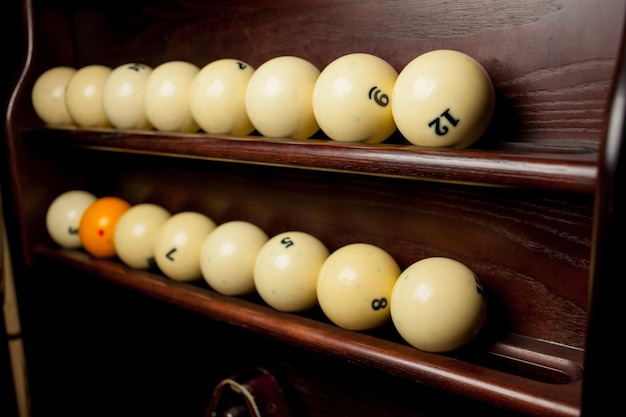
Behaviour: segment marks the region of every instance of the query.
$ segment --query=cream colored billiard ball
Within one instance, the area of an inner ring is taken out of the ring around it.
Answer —
[[[354,53],[339,57],[323,69],[315,85],[313,95],[313,107],[315,116],[322,131],[333,140],[344,142],[380,143],[387,139],[396,129],[391,109],[392,93],[398,73],[388,62],[374,55],[363,53]]]
[[[191,86],[190,93],[190,108],[192,115],[203,131],[213,134],[223,134],[241,136],[248,135],[255,129],[248,117],[245,106],[245,98],[246,90],[249,80],[254,72],[254,68],[244,61],[232,59],[221,59],[210,63],[203,67],[196,76]]]
[[[495,101],[494,87],[488,74],[479,62],[462,52],[451,50],[434,50],[421,55],[409,62],[400,73],[394,86],[392,106],[393,116],[399,131],[412,144],[424,147],[444,147],[461,149],[470,146],[480,138],[489,126],[494,113]]]
[[[33,108],[40,119],[48,125],[53,125],[64,126],[73,125],[74,121],[67,108],[66,99],[66,90],[68,82],[76,72],[76,69],[65,66],[60,66],[49,69],[40,75],[33,86],[31,97]]]
[[[185,282],[202,279],[200,263],[200,258],[202,246],[207,237],[216,226],[215,222],[204,214],[191,211],[176,213],[168,218],[162,226],[156,239],[154,252],[155,262],[162,273],[173,280]]]
[[[332,322],[340,327],[351,330],[368,330],[381,326],[390,320],[390,300],[393,287],[401,272],[400,268],[391,255],[384,250],[374,245],[363,243],[354,243],[340,248],[331,254],[323,264],[319,274],[317,285],[317,294],[320,307],[326,315]]]
[[[308,138],[318,131],[319,127],[313,113],[312,102],[313,89],[320,72],[318,68],[305,59],[293,56],[281,56],[269,60],[259,66],[249,80],[246,90],[246,110],[250,120],[255,127],[263,136],[302,139]]]
[[[56,197],[50,205],[46,214],[46,225],[50,236],[59,246],[69,249],[81,248],[82,246],[78,232],[80,221],[85,210],[96,200],[96,196],[89,192],[82,190],[71,190],[63,193]]]
[[[317,305],[317,281],[322,265],[329,256],[329,252],[325,245],[317,238],[307,233],[298,231],[289,231],[274,236],[264,245],[257,257],[254,272],[254,280],[257,291],[263,300],[269,305],[277,310],[289,312],[297,312],[307,310]]]
[[[200,128],[190,112],[189,97],[192,82],[200,70],[196,65],[183,61],[170,61],[160,65],[153,69],[146,82],[144,97],[144,105],[146,117],[156,130],[168,132],[183,132],[187,133],[196,132]]]
[[[154,266],[154,252],[156,239],[161,227],[171,215],[166,209],[158,205],[149,203],[141,203],[133,206],[123,214],[117,223],[114,238],[114,243],[116,252],[121,261],[131,268],[140,269],[147,269]]]
[[[102,96],[102,102],[105,113],[113,126],[120,129],[128,129],[147,130],[152,129],[152,125],[148,120],[145,113],[144,102],[144,94],[148,76],[152,73],[152,68],[146,65],[139,63],[128,63],[114,68],[104,84]]]
[[[482,286],[475,274],[465,265],[453,259],[442,257],[434,257],[421,260],[408,267],[400,276],[393,289],[391,297],[391,312],[392,320],[399,334],[411,345],[421,350],[433,352],[447,352],[460,348],[469,342],[479,333],[486,316],[486,297]]]
[[[227,222],[219,225],[208,235],[201,249],[200,262],[202,275],[207,283],[216,291],[222,294],[236,296],[249,294],[255,291],[253,275],[255,261],[258,253],[268,239],[266,233],[259,227],[249,222],[236,220]]]
[[[105,81],[113,70],[110,67],[102,65],[88,65],[77,70],[73,76],[68,82],[66,90],[66,103],[68,111],[77,125],[81,127],[111,127],[111,124],[104,110],[102,103],[102,95]]]

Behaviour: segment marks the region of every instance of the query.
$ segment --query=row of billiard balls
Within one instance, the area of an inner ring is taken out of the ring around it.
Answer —
[[[480,331],[486,315],[486,298],[481,284],[473,272],[463,264],[450,258],[434,257],[420,260],[402,271],[392,256],[380,247],[366,243],[348,244],[330,253],[324,243],[310,234],[299,231],[287,231],[270,237],[261,228],[247,221],[233,220],[218,225],[203,213],[188,211],[171,214],[161,206],[149,203],[133,205],[118,197],[98,197],[83,190],[70,190],[56,197],[49,207],[46,216],[46,226],[51,237],[60,247],[76,249],[82,248],[94,257],[103,258],[117,257],[132,269],[147,269],[155,266],[171,280],[189,282],[204,279],[213,290],[227,296],[242,296],[256,292],[272,308],[287,312],[300,312],[319,306],[330,321],[342,328],[358,331],[374,329],[391,320],[401,336],[411,345],[424,351],[439,352],[455,350],[470,342]]]
[[[51,125],[76,125],[80,127],[113,127],[123,129],[153,129],[169,132],[194,132],[201,130],[213,134],[244,136],[258,131],[262,136],[301,139],[309,138],[321,129],[331,139],[342,142],[382,143],[397,130],[411,143],[418,146],[464,148],[472,144],[484,133],[492,118],[495,104],[494,88],[488,73],[477,60],[462,52],[450,50],[434,50],[417,56],[399,72],[387,62],[374,54],[352,53],[336,58],[321,71],[309,61],[297,56],[279,56],[264,62],[256,69],[244,61],[233,59],[222,59],[211,62],[202,68],[185,61],[168,61],[154,68],[138,63],[129,63],[113,68],[102,65],[88,65],[77,70],[70,67],[54,67],[40,75],[32,88],[32,102],[36,112],[42,120]]]

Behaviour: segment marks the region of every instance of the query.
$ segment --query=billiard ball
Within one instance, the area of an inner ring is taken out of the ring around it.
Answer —
[[[67,126],[75,124],[67,108],[66,99],[66,90],[68,82],[76,72],[76,69],[64,66],[50,68],[39,76],[33,86],[31,93],[31,99],[33,107],[38,117],[44,122],[49,125]]]
[[[161,227],[171,215],[169,211],[158,205],[150,203],[142,203],[133,206],[122,215],[117,223],[114,238],[114,243],[117,256],[124,263],[131,268],[140,269],[147,269],[155,265],[154,256],[154,248],[157,237]]]
[[[104,111],[112,125],[116,128],[123,129],[149,130],[153,127],[146,117],[144,105],[144,96],[147,79],[152,72],[152,68],[146,65],[139,63],[129,63],[116,67],[112,71],[104,83],[102,95],[102,103]]]
[[[254,292],[254,265],[258,252],[268,239],[267,235],[260,227],[245,221],[234,220],[218,225],[208,236],[203,244],[201,251],[201,272],[206,282],[216,291],[222,294],[234,296],[246,295]]]
[[[111,127],[111,124],[104,110],[102,103],[102,96],[104,84],[106,80],[112,71],[110,67],[102,65],[87,65],[77,70],[76,72],[68,82],[65,95],[67,108],[75,123],[80,127]]]
[[[317,280],[317,294],[320,307],[329,320],[340,327],[351,330],[370,330],[381,326],[390,320],[390,310],[389,306],[392,289],[401,272],[397,263],[391,255],[380,247],[365,243],[354,243],[342,247],[331,253],[322,266]]]
[[[307,60],[294,56],[279,56],[263,63],[252,75],[247,85],[245,103],[248,117],[258,132],[267,137],[275,137],[305,139],[310,137],[319,130],[312,108],[312,96],[315,83],[320,72],[318,68]]]
[[[115,229],[119,220],[126,211],[131,207],[130,203],[123,199],[111,196],[107,196],[98,198],[90,205],[84,211],[79,224],[78,232],[83,248],[90,254],[95,257],[104,258],[114,257],[116,255],[114,239]]]
[[[156,130],[168,132],[184,132],[189,133],[199,131],[199,127],[192,115],[190,109],[189,97],[191,84],[200,70],[196,65],[183,61],[170,61],[161,64],[153,69],[146,82],[144,97],[144,107],[147,119]]]
[[[49,206],[46,215],[46,225],[48,232],[51,237],[59,246],[69,249],[81,248],[82,244],[78,233],[80,221],[85,210],[96,200],[96,196],[89,192],[82,190],[71,190],[63,193],[56,197]]]
[[[255,129],[248,117],[245,106],[245,93],[250,78],[254,72],[254,68],[249,64],[243,61],[234,59],[221,59],[212,62],[203,67],[194,79],[190,89],[190,110],[195,120],[203,131],[212,134],[223,134],[241,136],[251,134]]]
[[[461,149],[468,147],[478,140],[486,130],[493,116],[495,104],[495,90],[489,75],[480,63],[465,53],[452,50],[434,50],[418,56],[408,63],[401,71],[396,81],[393,92],[392,110],[394,119],[401,134],[412,144],[424,147],[443,147]]]
[[[262,247],[257,257],[254,270],[254,281],[257,291],[263,300],[270,306],[278,310],[288,312],[297,312],[310,309],[317,305],[317,281],[322,265],[329,255],[327,247],[316,237],[302,231],[289,231],[274,236]]]
[[[169,217],[161,227],[156,239],[154,253],[156,265],[164,275],[176,281],[186,282],[198,280],[202,278],[200,261],[202,245],[210,233],[217,226],[211,218],[201,213],[192,211],[183,211]]]
[[[431,257],[416,262],[402,272],[393,289],[391,297],[391,314],[394,325],[400,335],[411,345],[421,350],[433,352],[446,352],[458,349],[465,345],[477,335],[482,327],[486,316],[486,299],[484,289],[475,274],[465,265],[453,259],[442,257]]]
[[[323,69],[315,85],[313,93],[313,108],[316,119],[322,131],[331,139],[342,142],[380,143],[387,139],[396,129],[391,108],[392,92],[398,73],[389,63],[379,57],[364,53],[352,53],[337,58]]]

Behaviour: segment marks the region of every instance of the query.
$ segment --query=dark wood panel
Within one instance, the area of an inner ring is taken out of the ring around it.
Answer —
[[[111,414],[127,401],[129,414],[198,415],[216,381],[242,365],[264,360],[278,367],[308,416],[454,415],[470,410],[478,415],[579,415],[587,331],[590,268],[593,236],[595,191],[610,199],[611,193],[597,187],[598,165],[626,7],[625,1],[475,0],[465,2],[409,1],[304,1],[92,0],[31,0],[24,0],[28,59],[7,111],[2,173],[20,292],[27,313],[25,325],[38,413],[57,411],[77,415],[93,404],[103,404],[94,413]],[[322,68],[335,58],[356,51],[379,55],[399,70],[419,53],[438,48],[459,49],[477,58],[492,76],[497,92],[496,116],[487,134],[468,151],[425,150],[411,147],[397,134],[381,146],[336,144],[317,134],[313,141],[223,137],[106,131],[64,131],[44,128],[31,109],[30,91],[37,76],[51,66],[143,62],[153,66],[178,58],[202,66],[218,58],[235,57],[257,66],[275,55],[300,55]],[[201,283],[175,286],[160,274],[131,271],[116,260],[93,260],[82,251],[67,252],[56,249],[45,231],[45,211],[55,196],[70,188],[123,197],[133,204],[152,201],[174,212],[193,210],[207,214],[219,223],[235,219],[252,221],[271,235],[295,228],[312,233],[333,249],[359,241],[375,244],[389,251],[403,268],[426,256],[452,256],[476,271],[488,292],[489,312],[485,330],[469,349],[452,355],[430,355],[407,348],[389,326],[374,334],[351,334],[329,325],[319,311],[295,317],[274,312],[257,300],[220,298]],[[81,401],[70,405],[67,393],[73,389]],[[106,385],[104,376],[116,376],[120,385]],[[229,340],[216,346],[215,333]]]
[[[153,2],[131,1],[117,7],[114,2],[93,2],[75,7],[74,23],[76,32],[76,65],[101,63],[113,66],[138,61],[154,66],[173,59],[187,60],[201,67],[214,60],[226,57],[241,59],[256,67],[274,56],[295,55],[308,59],[321,69],[340,56],[354,52],[372,53],[386,60],[399,71],[413,58],[432,49],[458,49],[471,55],[484,65],[496,85],[498,103],[494,122],[486,137],[474,146],[481,148],[497,147],[502,141],[530,142],[547,141],[556,144],[597,147],[606,110],[605,105],[618,51],[625,5],[621,0],[604,1],[601,6],[582,0],[563,2],[534,0],[521,3],[509,0],[464,2],[455,6],[437,1],[353,1],[335,2],[322,0],[309,3],[277,2],[261,4],[247,1],[227,2]]]

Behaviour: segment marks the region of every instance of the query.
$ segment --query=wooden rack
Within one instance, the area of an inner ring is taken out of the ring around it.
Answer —
[[[614,184],[621,184],[617,162],[604,162],[620,145],[623,111],[612,101],[624,94],[619,81],[625,1],[607,0],[599,6],[580,0],[558,3],[551,1],[440,2],[394,1],[255,1],[135,0],[117,1],[23,0],[26,59],[8,103],[2,158],[2,192],[21,305],[34,413],[97,414],[201,415],[217,382],[248,366],[267,365],[280,377],[299,416],[457,415],[460,411],[489,416],[594,416],[602,409],[586,380],[598,381],[598,369],[607,365],[602,351],[609,336],[602,332],[602,320],[614,312],[589,309],[617,296],[602,286],[614,255],[599,242],[612,242]],[[235,57],[257,66],[276,55],[299,55],[322,68],[338,56],[356,51],[377,54],[399,70],[414,57],[429,49],[459,49],[478,59],[493,79],[497,94],[496,111],[490,130],[474,145],[464,150],[417,148],[396,133],[383,144],[347,144],[329,140],[321,132],[307,140],[184,133],[48,127],[36,117],[29,99],[34,82],[45,69],[55,66],[118,65],[135,61],[154,66],[179,58],[202,66],[218,58]],[[378,245],[392,254],[402,268],[428,256],[450,256],[466,264],[479,276],[488,293],[488,321],[478,339],[462,350],[447,354],[422,353],[403,342],[390,324],[371,332],[348,331],[331,324],[318,309],[297,315],[273,310],[256,297],[221,296],[203,283],[176,283],[155,270],[137,271],[114,259],[96,259],[82,251],[57,248],[45,230],[45,211],[56,196],[72,188],[121,197],[133,204],[152,202],[175,212],[198,210],[219,223],[239,219],[258,224],[269,236],[292,229],[312,233],[333,250],[357,241]]]

